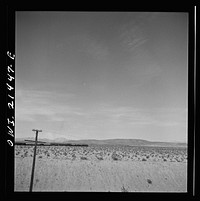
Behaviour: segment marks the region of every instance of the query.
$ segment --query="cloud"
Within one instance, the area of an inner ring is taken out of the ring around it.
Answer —
[[[159,17],[160,13],[156,12],[143,12],[139,13],[132,13],[131,16],[132,16],[125,24],[121,25],[118,31],[119,37],[121,43],[123,48],[127,50],[128,52],[132,52],[136,50],[139,46],[140,47],[147,42],[148,42],[148,29],[154,21],[155,20]]]
[[[83,39],[83,43],[84,49],[81,50],[83,51],[90,56],[94,57],[93,58],[101,60],[107,58],[109,54],[108,48],[103,43],[88,37],[87,38],[86,37],[84,41]]]
[[[112,124],[116,124],[138,126],[152,125],[155,126],[184,126],[186,125],[186,121],[187,115],[186,109],[182,108],[158,108],[146,109],[130,107],[117,107],[106,105],[100,105],[96,110],[91,113],[90,114],[90,118],[94,120],[95,118],[96,117],[101,116],[102,118],[97,118],[97,120],[100,119],[104,118],[106,121]]]
[[[107,130],[111,131],[112,130],[130,128],[134,129],[134,128],[143,126],[166,127],[181,127],[186,126],[187,110],[183,108],[155,108],[147,109],[124,106],[117,106],[110,104],[102,104],[98,105],[94,108],[89,108],[85,109],[76,107],[69,104],[67,100],[69,100],[71,96],[67,94],[66,95],[56,94],[64,99],[61,101],[55,99],[55,93],[51,92],[31,91],[25,90],[21,90],[19,94],[17,91],[16,106],[16,120],[25,121],[38,122],[36,121],[49,122],[67,122],[69,128],[74,132],[97,132],[97,130],[101,129],[105,131]]]
[[[122,47],[130,52],[134,51],[137,48],[146,43],[148,39],[147,38],[145,35],[144,31],[140,25],[133,20],[121,26],[121,28],[119,30],[119,37]]]
[[[68,100],[72,98],[74,96],[71,94],[61,94],[53,92],[46,91],[28,90],[16,90],[16,120],[27,121],[37,121],[39,117],[39,119],[45,121],[62,121],[64,120],[71,115],[82,115],[80,109],[73,107],[68,104],[67,105]]]

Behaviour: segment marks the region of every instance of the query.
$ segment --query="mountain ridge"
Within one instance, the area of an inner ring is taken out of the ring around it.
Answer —
[[[38,138],[38,141],[46,142],[51,143],[60,143],[65,144],[69,143],[74,144],[79,144],[98,145],[122,145],[127,146],[125,145],[132,146],[161,146],[174,147],[178,146],[179,147],[186,147],[187,145],[187,143],[183,142],[169,142],[155,141],[151,141],[140,139],[122,139],[118,138],[114,139],[105,139],[101,140],[93,139],[72,140],[69,140],[65,138],[56,138],[52,140],[51,139],[43,138]],[[28,137],[26,138],[17,138],[16,137],[15,142],[23,142],[26,140],[35,140],[35,138],[33,137]]]

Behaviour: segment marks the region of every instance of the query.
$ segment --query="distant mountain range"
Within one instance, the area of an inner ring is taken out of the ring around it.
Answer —
[[[149,146],[168,147],[187,147],[187,143],[179,142],[156,142],[139,139],[113,139],[97,140],[93,139],[79,140],[68,140],[65,138],[57,138],[53,140],[48,139],[44,138],[39,138],[38,141],[46,142],[50,143],[54,143],[69,144],[67,143],[74,144],[78,144],[97,145],[119,145],[138,146]],[[28,137],[26,138],[17,138],[16,137],[15,142],[23,142],[26,140],[34,140],[36,139],[32,137]]]

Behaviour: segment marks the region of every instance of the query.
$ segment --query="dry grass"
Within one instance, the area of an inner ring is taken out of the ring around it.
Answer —
[[[172,148],[150,147],[109,146],[70,147],[64,146],[39,146],[37,150],[37,156],[35,174],[34,185],[33,189],[36,191],[115,191],[123,192],[145,191],[155,191],[186,192],[187,161],[187,148]],[[15,191],[28,191],[29,187],[33,152],[33,146],[20,146],[15,146]]]

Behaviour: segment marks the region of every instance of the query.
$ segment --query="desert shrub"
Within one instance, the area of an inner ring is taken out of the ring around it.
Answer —
[[[147,182],[150,184],[152,184],[152,181],[149,179],[147,179]]]
[[[80,157],[81,160],[88,160],[87,157]]]
[[[103,160],[103,157],[99,156],[97,156],[95,157],[99,160]]]
[[[117,157],[112,155],[112,159],[114,160],[118,160],[118,158]]]
[[[42,156],[37,157],[40,158],[42,158]]]
[[[143,161],[147,161],[144,157],[142,160]]]
[[[128,192],[128,188],[127,190],[124,186],[124,184],[121,189],[121,192]]]
[[[120,157],[114,152],[111,156],[112,159],[118,161],[116,160],[120,160]]]

